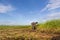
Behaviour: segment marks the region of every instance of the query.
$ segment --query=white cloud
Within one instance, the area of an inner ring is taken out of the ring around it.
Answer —
[[[15,9],[12,5],[8,5],[0,4],[0,13],[5,13],[15,10]]]
[[[49,10],[55,9],[60,7],[60,0],[49,0],[48,4],[39,12],[42,12],[48,9]]]
[[[58,13],[53,13],[46,15],[49,17],[55,17],[60,16],[60,12],[56,12]]]
[[[50,11],[47,13],[46,14],[42,19],[44,21],[54,19],[59,19],[60,17],[60,12],[57,12],[58,10],[57,8],[60,8],[60,0],[49,0],[48,4],[39,12]],[[56,10],[57,10],[57,11],[56,11]]]
[[[48,10],[50,10],[55,9],[60,7],[60,0],[48,0],[50,1],[48,5],[47,6]]]
[[[43,18],[43,22],[49,20],[55,19],[59,19],[60,17],[60,12],[56,12],[54,13],[55,12],[48,14]]]
[[[18,22],[14,21],[0,21],[0,25],[18,25]]]

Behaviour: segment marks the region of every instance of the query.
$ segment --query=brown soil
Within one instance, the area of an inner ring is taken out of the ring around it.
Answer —
[[[26,29],[22,28],[24,29],[0,29],[0,40],[26,40],[24,39],[29,40],[60,40],[60,35],[58,34],[53,34],[49,33],[51,34],[47,33],[42,33],[38,31],[33,31],[30,29]],[[36,39],[33,39],[34,38]]]

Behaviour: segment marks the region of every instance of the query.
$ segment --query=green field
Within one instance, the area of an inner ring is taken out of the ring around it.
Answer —
[[[0,25],[0,40],[52,40],[52,38],[56,36],[60,36],[60,19],[55,19],[57,20],[52,20],[44,22],[45,23],[40,23],[37,25],[37,29],[33,31],[31,25],[27,25],[21,26],[22,25],[15,26],[17,25],[13,26],[5,25]]]

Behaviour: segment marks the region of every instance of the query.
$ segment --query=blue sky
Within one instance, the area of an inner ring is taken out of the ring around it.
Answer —
[[[48,20],[55,19],[59,19],[60,17],[60,0],[0,0],[0,25],[27,25],[34,21],[35,22],[36,21],[40,23],[40,22],[44,22]]]

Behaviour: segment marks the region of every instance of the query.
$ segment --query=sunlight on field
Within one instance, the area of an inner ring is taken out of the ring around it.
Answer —
[[[60,36],[60,27],[59,23],[60,25],[60,20],[50,20],[52,21],[48,21],[45,23],[38,24],[37,28],[34,32],[32,29],[31,25],[25,26],[13,26],[1,25],[0,28],[0,40],[50,40],[55,36]]]

